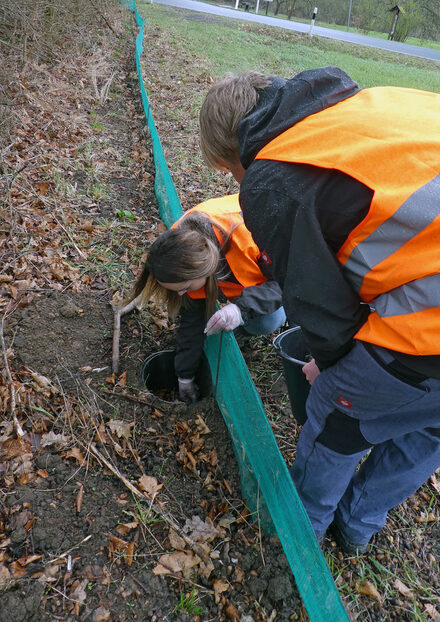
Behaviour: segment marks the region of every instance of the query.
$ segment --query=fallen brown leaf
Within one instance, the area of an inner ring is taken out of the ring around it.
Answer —
[[[230,495],[232,495],[233,492],[231,487],[229,483],[225,478],[223,481],[223,483],[224,485]]]
[[[21,566],[21,564],[17,561],[15,561],[9,564],[9,570],[15,580],[21,578],[27,574],[27,570]]]
[[[186,544],[185,540],[178,535],[174,529],[170,529],[168,536],[170,543],[171,547],[178,550],[184,550],[186,546]]]
[[[213,467],[217,465],[218,463],[218,458],[217,453],[215,449],[212,449],[210,455],[210,465]]]
[[[97,432],[95,436],[95,442],[99,442],[103,444],[108,444],[109,440],[106,433],[104,423],[101,422],[97,430]]]
[[[48,191],[49,187],[49,185],[45,182],[41,182],[37,187],[37,193],[40,195],[46,195]]]
[[[396,578],[393,584],[394,587],[404,596],[408,598],[413,599],[414,598],[414,594],[411,589],[407,587],[404,583],[397,578]]]
[[[108,427],[109,427],[112,433],[116,434],[118,438],[124,437],[129,438],[131,434],[131,429],[134,425],[134,422],[128,422],[121,420],[113,420],[108,423]]]
[[[436,476],[436,473],[434,473],[430,478],[429,480],[431,484],[436,491],[436,492],[440,494],[440,484]]]
[[[124,550],[128,547],[129,543],[126,541],[113,535],[108,533],[104,533],[104,534],[110,541],[114,548],[114,550],[120,551]]]
[[[54,386],[50,380],[47,377],[37,373],[30,370],[29,371],[29,372],[33,379],[37,384],[39,386],[44,389],[50,389],[53,393],[57,393],[59,392],[58,388]]]
[[[28,473],[25,473],[20,477],[18,482],[20,486],[26,484],[27,484],[35,480],[37,476],[36,475],[36,474],[30,471],[26,472]]]
[[[170,573],[174,574],[182,572],[184,576],[188,570],[200,564],[201,558],[196,555],[192,552],[184,551],[177,551],[177,552],[162,555],[159,560],[157,566],[152,570],[155,575],[169,574]]]
[[[84,488],[83,484],[80,484],[79,490],[76,497],[76,502],[75,504],[77,513],[79,514],[81,512],[83,500],[84,492]]]
[[[211,542],[217,537],[224,538],[226,534],[224,529],[215,527],[211,519],[207,517],[207,521],[202,521],[200,517],[196,515],[190,519],[187,519],[183,528],[183,531],[189,535],[193,541],[204,543]]]
[[[68,438],[61,434],[55,434],[52,430],[46,434],[43,434],[40,441],[40,446],[42,447],[54,445],[58,448],[63,448],[69,443]]]
[[[11,582],[11,575],[8,569],[4,564],[0,564],[0,586],[6,585],[10,580]]]
[[[128,566],[131,566],[133,562],[134,556],[134,550],[135,544],[133,540],[132,542],[130,542],[127,548],[125,557],[125,561]]]
[[[440,622],[440,615],[436,608],[431,604],[425,604],[425,610],[426,612],[434,622]]]
[[[93,222],[92,220],[86,220],[81,224],[79,228],[82,230],[90,233],[94,231],[94,227]]]
[[[42,558],[42,554],[33,554],[29,555],[20,557],[17,561],[22,567],[25,567],[31,563],[38,560]]]
[[[86,599],[87,595],[85,591],[85,588],[87,584],[87,580],[80,581],[76,580],[72,586],[72,590],[69,595],[70,600],[74,601],[75,615],[79,616],[80,609],[80,605],[83,604]]]
[[[214,566],[213,562],[210,558],[205,561],[200,563],[200,574],[204,576],[205,578],[206,579],[210,579],[209,578],[211,574],[214,570]]]
[[[35,516],[25,523],[24,528],[27,532],[31,528],[34,523],[36,519]]]
[[[30,451],[31,447],[31,443],[29,441],[22,438],[13,438],[11,439],[7,439],[3,444],[1,448],[1,454],[7,459],[11,459],[18,456]]]
[[[117,385],[122,388],[125,388],[127,380],[127,371],[124,371],[118,378]]]
[[[203,419],[200,414],[198,414],[195,419],[196,424],[198,430],[200,434],[207,434],[211,433],[211,431]]]
[[[110,619],[111,615],[110,611],[102,606],[100,606],[95,610],[94,614],[94,618],[95,622],[108,622]]]
[[[84,456],[79,448],[76,447],[72,449],[68,451],[67,451],[64,457],[68,459],[72,458],[76,460],[78,465],[81,466],[85,463],[85,459]]]
[[[163,484],[158,484],[157,480],[155,477],[144,475],[139,480],[139,484],[142,490],[147,493],[148,496],[151,497],[155,496],[163,486]]]
[[[434,513],[430,512],[427,514],[423,512],[419,516],[415,518],[415,522],[420,523],[418,524],[427,522],[429,523],[432,522],[436,522],[438,519],[436,515]]]
[[[197,453],[198,452],[202,449],[205,444],[205,440],[201,437],[197,437],[199,438],[195,438],[192,442],[192,449],[193,453]]]
[[[236,567],[234,573],[233,577],[233,581],[238,583],[242,583],[243,579],[244,579],[245,575],[244,571],[239,567]]]
[[[239,622],[240,620],[240,615],[238,610],[233,603],[230,603],[226,606],[225,611],[226,617],[233,622]]]
[[[374,585],[369,581],[360,581],[356,582],[356,590],[360,593],[368,596],[376,600],[382,605],[382,598]]]
[[[124,524],[118,524],[115,529],[117,531],[119,535],[123,536],[127,534],[130,531],[138,527],[139,523],[137,521],[133,522]]]
[[[229,583],[228,583],[222,579],[215,579],[213,582],[212,586],[214,590],[215,603],[218,604],[220,601],[220,594],[227,591],[229,588]]]

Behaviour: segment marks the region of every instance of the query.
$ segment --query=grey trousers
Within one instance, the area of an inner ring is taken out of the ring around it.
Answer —
[[[292,478],[319,539],[324,535],[328,526],[334,521],[349,539],[356,544],[365,544],[384,526],[388,511],[406,499],[425,482],[440,465],[440,379],[427,379],[414,386],[394,376],[370,354],[361,342],[357,342],[352,350],[333,366],[323,371],[313,383],[306,406],[308,418],[300,434],[295,462],[291,469]],[[390,352],[376,347],[377,355],[387,363]],[[359,461],[368,454],[358,469]]]

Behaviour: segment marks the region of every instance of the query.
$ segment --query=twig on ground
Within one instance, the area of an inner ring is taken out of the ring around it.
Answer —
[[[258,484],[257,501],[257,509],[258,531],[259,543],[260,553],[263,565],[264,566],[266,565],[265,561],[264,554],[262,539],[261,523],[260,518],[260,513],[259,509],[260,505],[260,488]]]
[[[105,388],[101,388],[101,392],[103,392],[113,396],[120,397],[127,399],[127,400],[146,405],[153,407],[156,405],[164,404],[171,404],[175,406],[182,404],[184,402],[168,401],[163,399],[150,393],[143,393],[144,397],[139,397],[129,393],[125,392],[116,392]]]
[[[121,307],[114,303],[111,303],[114,313],[114,322],[113,341],[112,364],[112,373],[117,374],[119,367],[119,350],[120,330],[120,326],[121,316],[131,311],[136,308],[139,303],[139,296],[123,307]]]
[[[55,562],[65,558],[67,556],[74,550],[78,548],[92,537],[92,535],[89,535],[86,537],[77,544],[70,548],[62,554],[52,559],[48,560],[48,562],[44,565],[47,565],[55,563]]]
[[[114,71],[111,75],[99,90],[97,79],[97,69],[94,67],[91,73],[91,78],[92,82],[95,92],[97,100],[103,105],[108,98],[108,93],[115,74]]]
[[[16,400],[14,384],[8,361],[7,351],[5,342],[4,337],[4,322],[5,316],[3,316],[0,326],[0,338],[3,355],[4,363],[6,374],[7,379],[9,383],[10,395],[11,402],[10,406],[11,414],[16,432],[18,436],[24,436],[24,432],[17,418],[16,413]]]
[[[85,259],[87,258],[86,256],[77,245],[69,232],[66,228],[60,221],[54,213],[54,218],[58,224],[63,230],[66,234],[70,241],[81,258]]]
[[[99,9],[92,0],[90,0],[90,3],[94,9],[100,16],[106,24],[110,30],[114,33],[117,38],[120,39],[120,35],[116,32],[105,16]]]

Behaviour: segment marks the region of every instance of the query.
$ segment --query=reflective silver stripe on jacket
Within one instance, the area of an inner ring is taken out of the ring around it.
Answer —
[[[366,238],[354,248],[344,266],[346,276],[356,291],[360,292],[364,277],[377,265],[386,259],[433,222],[440,213],[440,173],[435,178],[414,192],[391,217],[384,222]]]
[[[414,313],[420,311],[430,308],[439,307],[439,316],[440,314],[440,274],[436,274],[409,283],[401,286],[381,295],[374,299],[374,306],[379,316],[384,317],[395,316]]]

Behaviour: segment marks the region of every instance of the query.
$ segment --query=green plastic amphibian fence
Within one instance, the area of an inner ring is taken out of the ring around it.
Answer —
[[[217,378],[216,399],[232,440],[240,472],[243,498],[247,499],[251,510],[256,512],[263,529],[270,533],[276,530],[312,622],[348,622],[348,618],[329,570],[315,537],[313,529],[295,489],[268,422],[263,406],[232,333],[226,331],[222,337],[215,335],[207,338],[205,349],[210,365],[213,378]],[[134,0],[129,0],[124,4],[134,13],[139,30],[136,41],[136,64],[143,105],[151,137],[155,169],[155,189],[161,217],[166,226],[170,227],[183,213],[177,193],[168,168],[143,82],[140,59],[143,49],[143,33],[145,20],[139,15]]]

